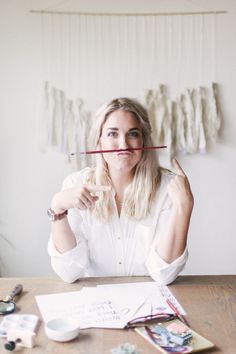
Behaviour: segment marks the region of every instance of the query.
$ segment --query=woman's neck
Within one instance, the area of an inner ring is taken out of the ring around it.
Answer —
[[[132,182],[134,174],[131,170],[127,173],[123,171],[119,171],[115,170],[117,171],[109,171],[112,182],[115,189],[116,195],[116,200],[120,202],[121,203],[123,202],[124,194],[124,192],[127,186]]]

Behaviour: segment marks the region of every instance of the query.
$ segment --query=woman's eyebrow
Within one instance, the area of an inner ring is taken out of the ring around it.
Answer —
[[[132,131],[138,131],[136,130],[140,131],[141,129],[137,127],[133,127],[135,128],[131,128],[130,127],[129,132]],[[112,127],[108,127],[107,130],[109,130],[118,131],[119,129],[120,128]]]

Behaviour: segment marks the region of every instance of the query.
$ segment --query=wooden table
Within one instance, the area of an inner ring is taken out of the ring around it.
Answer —
[[[216,348],[203,352],[213,354],[217,353],[232,354],[236,354],[236,276],[230,275],[228,276],[181,276],[169,287],[186,311],[188,315],[186,317],[190,325],[195,331],[204,336],[215,344]],[[117,347],[121,344],[127,342],[135,344],[138,351],[142,354],[151,354],[158,353],[158,350],[146,341],[132,329],[127,330],[89,329],[81,331],[78,339],[65,343],[59,343],[49,340],[44,333],[43,322],[41,322],[36,337],[36,346],[32,349],[23,348],[16,352],[24,353],[43,354],[47,353],[55,354],[111,354],[111,349]],[[83,286],[94,286],[99,284],[150,281],[149,277],[135,277],[129,278],[125,277],[105,278],[85,278],[73,284],[67,284],[56,278],[44,278],[0,278],[0,294],[1,298],[8,294],[17,283],[22,283],[24,287],[24,291],[17,301],[17,305],[19,309],[18,313],[24,313],[40,315],[35,299],[35,295],[72,291],[80,290]],[[3,339],[1,339],[0,346],[0,353],[7,353],[3,347]]]

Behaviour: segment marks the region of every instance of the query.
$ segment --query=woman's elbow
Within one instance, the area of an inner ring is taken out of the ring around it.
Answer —
[[[56,261],[52,260],[51,259],[51,264],[52,268],[54,271],[64,282],[69,283],[73,283],[83,276],[84,270],[78,267],[77,267],[73,269],[69,269],[66,267],[61,266],[63,265],[58,265]]]
[[[151,278],[159,285],[161,286],[165,286],[169,285],[175,281],[178,276],[179,275],[172,275],[162,274],[161,272],[157,274],[150,274]]]

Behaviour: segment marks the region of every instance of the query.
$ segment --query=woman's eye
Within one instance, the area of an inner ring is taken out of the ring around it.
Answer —
[[[137,132],[130,132],[129,135],[131,137],[135,137],[133,138],[139,137],[139,133]]]
[[[112,132],[108,132],[108,137],[116,137],[117,136],[117,132],[110,131]]]

